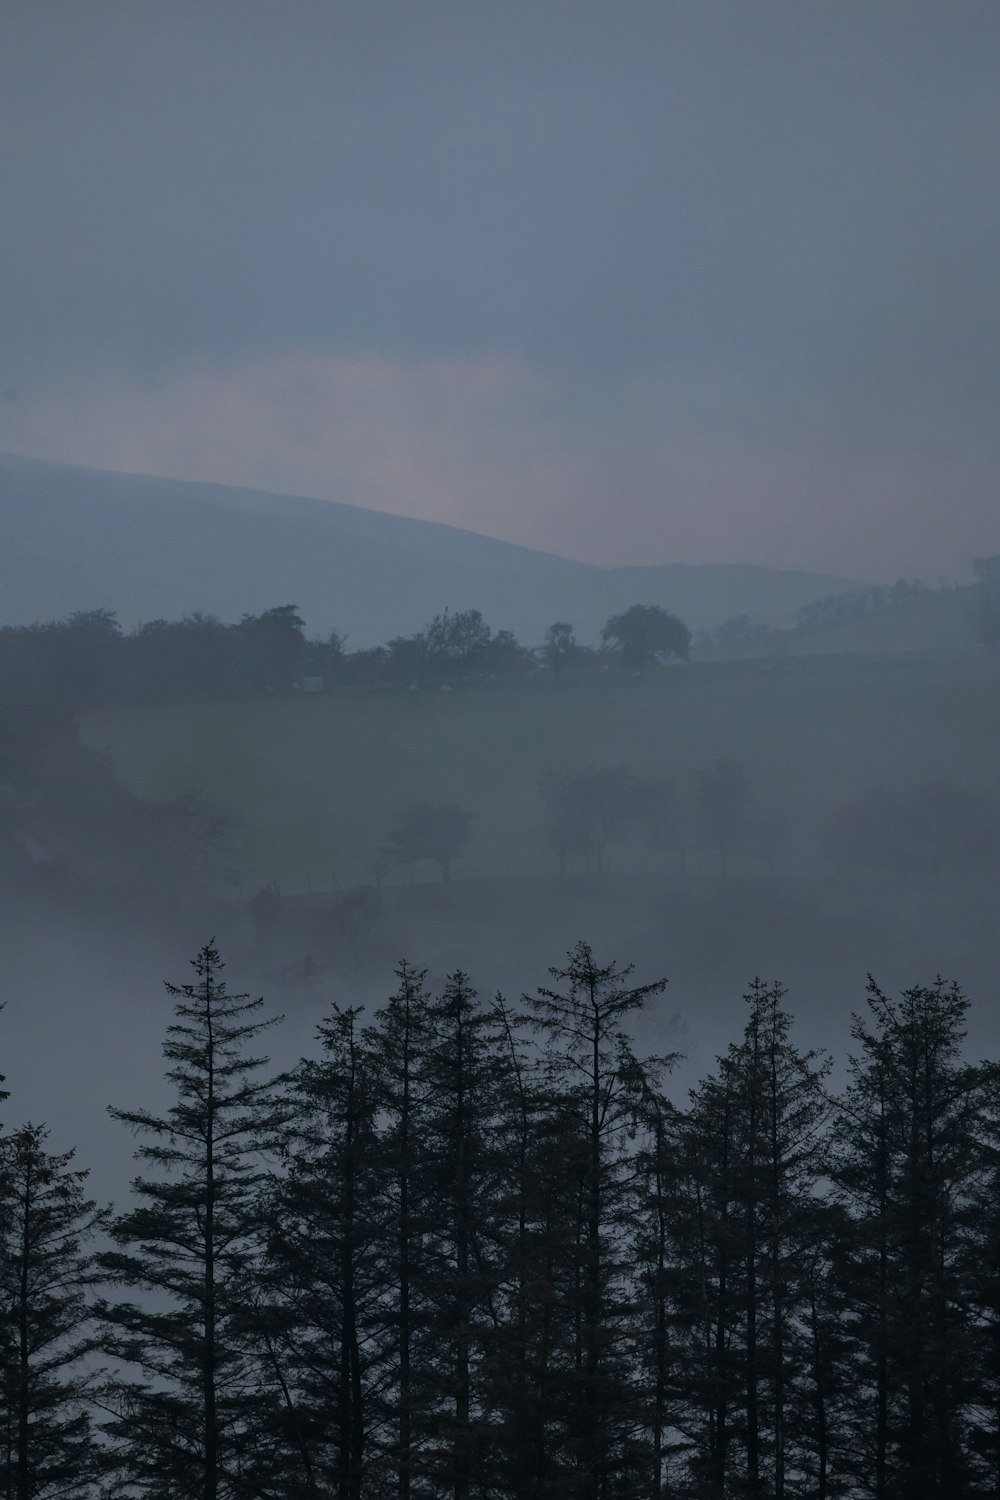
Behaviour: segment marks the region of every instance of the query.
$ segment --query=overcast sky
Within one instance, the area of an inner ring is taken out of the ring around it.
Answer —
[[[963,576],[973,555],[1000,550],[1000,243],[1000,4],[995,0],[406,0],[267,0],[2,0],[0,25],[0,448],[62,460],[312,494],[441,521],[597,562],[744,561],[823,568],[871,578]]]

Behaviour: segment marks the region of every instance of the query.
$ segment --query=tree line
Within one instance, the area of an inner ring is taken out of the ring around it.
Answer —
[[[12,697],[44,705],[52,712],[78,713],[103,704],[166,701],[181,698],[205,699],[287,693],[302,687],[448,685],[464,680],[547,671],[558,678],[564,671],[616,666],[635,671],[670,658],[688,659],[692,633],[676,616],[658,606],[638,604],[607,620],[598,649],[580,644],[570,623],[554,622],[541,646],[529,650],[508,630],[492,631],[479,610],[444,611],[414,635],[396,637],[383,646],[350,651],[336,631],[323,639],[309,638],[297,606],[288,603],[228,624],[200,611],[176,620],[156,619],[124,633],[114,613],[104,609],[74,613],[66,619],[38,625],[0,628],[0,683]]]
[[[699,630],[694,643],[701,658],[781,656],[791,644],[876,616],[932,603],[939,596],[961,592],[970,597],[971,608],[968,617],[969,640],[976,640],[994,660],[1000,650],[1000,555],[973,559],[972,569],[976,582],[971,587],[943,582],[934,588],[919,581],[901,578],[891,585],[875,585],[847,591],[808,602],[797,610],[792,628],[780,629],[746,614],[730,617],[712,630]]]
[[[550,770],[538,781],[542,844],[554,855],[559,873],[604,874],[610,853],[630,839],[673,861],[683,877],[693,854],[708,855],[724,878],[737,856],[773,873],[787,852],[796,829],[783,805],[759,806],[744,767],[735,759],[721,756],[696,769],[687,791],[674,776],[648,779],[623,766],[596,766],[582,771]],[[936,780],[904,788],[876,787],[834,811],[819,829],[814,853],[836,872],[853,876],[869,874],[936,881],[955,876],[990,876],[1000,869],[1000,806],[987,790]],[[420,801],[401,810],[376,856],[374,871],[376,886],[397,870],[423,863],[436,867],[445,882],[475,836],[475,817],[469,810],[445,801]]]
[[[281,1077],[272,1075],[260,1047],[271,1025],[258,999],[229,992],[214,944],[199,952],[190,984],[167,986],[176,1008],[163,1045],[172,1100],[161,1115],[134,1105],[111,1113],[140,1139],[132,1203],[116,1215],[87,1199],[84,1174],[30,1125],[0,1141],[0,1473],[8,1496],[94,1495],[233,1500],[243,1497],[590,1497],[594,1500],[867,1496],[882,1500],[984,1500],[1000,1487],[1000,1069],[965,1057],[966,997],[941,978],[891,999],[871,980],[836,1087],[829,1058],[798,1045],[781,985],[755,980],[745,995],[745,1029],[686,1096],[671,1081],[675,1060],[636,1047],[633,1022],[663,991],[579,944],[533,995],[482,1000],[461,970],[431,988],[423,971],[401,962],[392,996],[372,1014],[335,1005],[319,1027],[316,1052]]]

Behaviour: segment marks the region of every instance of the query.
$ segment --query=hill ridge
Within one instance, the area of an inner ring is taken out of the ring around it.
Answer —
[[[583,640],[593,640],[609,615],[638,601],[670,607],[696,629],[744,612],[774,624],[788,624],[799,606],[823,594],[851,589],[853,581],[832,575],[749,564],[651,564],[604,568],[452,526],[334,501],[245,487],[95,469],[0,451],[0,623],[28,623],[98,606],[114,609],[127,627],[156,616],[175,617],[201,608],[228,620],[284,602],[298,603],[312,633],[343,632],[354,646],[374,644],[417,629],[442,608],[479,608],[493,627],[511,629],[528,644],[536,642],[555,618],[571,620]]]

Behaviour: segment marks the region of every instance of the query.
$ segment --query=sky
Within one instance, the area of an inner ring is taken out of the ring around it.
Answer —
[[[562,0],[2,0],[0,21],[0,449],[63,461],[308,494],[439,521],[596,563],[743,562],[824,569],[871,580],[965,578],[972,557],[1000,550],[1000,253],[1000,6],[989,0]]]

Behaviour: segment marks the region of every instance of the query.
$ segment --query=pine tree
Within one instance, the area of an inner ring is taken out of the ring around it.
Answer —
[[[429,1265],[425,1285],[430,1304],[435,1353],[431,1375],[437,1412],[433,1464],[435,1488],[449,1491],[456,1500],[466,1500],[474,1486],[482,1490],[491,1447],[481,1396],[483,1359],[501,1278],[497,1249],[500,1238],[502,1165],[496,1150],[496,1133],[505,1062],[489,1014],[480,1007],[466,973],[456,970],[428,1008],[429,1041],[422,1067],[423,1084],[429,1104],[424,1137],[426,1168]]]
[[[254,1467],[268,1463],[259,1438],[274,1425],[258,1412],[272,1397],[262,1389],[250,1317],[263,1234],[262,1201],[267,1191],[266,1157],[275,1145],[288,1111],[273,1082],[260,1076],[267,1059],[248,1053],[248,1046],[276,1022],[259,1018],[263,1001],[227,991],[218,950],[208,943],[193,962],[197,982],[165,988],[175,1001],[175,1019],[168,1029],[163,1049],[176,1099],[162,1117],[143,1110],[112,1109],[110,1114],[146,1139],[136,1156],[154,1175],[137,1177],[132,1185],[138,1204],[113,1222],[111,1232],[119,1248],[100,1257],[110,1281],[143,1297],[104,1304],[108,1350],[126,1367],[109,1392],[117,1414],[109,1431],[118,1442],[124,1478],[138,1493],[170,1500],[219,1500],[246,1494]]]
[[[93,1377],[85,1362],[96,1346],[90,1293],[98,1276],[86,1242],[106,1225],[107,1217],[83,1192],[87,1172],[72,1168],[73,1152],[54,1154],[46,1150],[47,1130],[28,1123],[4,1141],[0,1171],[0,1307],[2,1311],[2,1358],[0,1362],[0,1409],[3,1421],[0,1454],[0,1488],[15,1500],[37,1500],[81,1491],[99,1475],[102,1464],[90,1417]]]
[[[398,987],[365,1036],[373,1061],[380,1124],[378,1211],[381,1217],[383,1304],[380,1322],[373,1332],[373,1359],[380,1372],[380,1442],[382,1467],[394,1477],[398,1500],[409,1500],[421,1473],[422,1458],[430,1433],[431,1382],[428,1377],[434,1358],[426,1284],[429,1206],[425,1135],[429,1106],[424,1081],[424,1066],[430,1038],[426,973],[403,961],[397,968]]]
[[[585,1159],[581,1135],[574,1119],[553,1107],[553,1090],[544,1058],[527,1047],[516,1018],[500,995],[493,1006],[494,1021],[506,1051],[500,1074],[502,1097],[495,1129],[496,1153],[507,1165],[498,1185],[498,1213],[495,1217],[499,1271],[495,1321],[482,1374],[482,1398],[492,1421],[493,1478],[498,1491],[520,1497],[554,1496],[575,1490],[570,1438],[576,1413],[575,1394],[566,1372],[575,1369],[575,1324],[572,1312],[578,1305],[579,1190]]]
[[[811,1456],[789,1442],[789,1428],[801,1438],[805,1431],[803,1366],[807,1359],[804,1318],[812,1253],[815,1188],[823,1167],[826,1063],[793,1047],[782,987],[755,981],[746,997],[749,1013],[743,1039],[719,1059],[718,1070],[695,1091],[686,1130],[689,1204],[684,1220],[687,1268],[684,1278],[693,1391],[698,1391],[703,1420],[687,1426],[694,1449],[692,1468],[712,1496],[727,1496],[738,1484],[747,1496],[783,1499],[815,1465]]]
[[[574,1362],[564,1375],[572,1400],[568,1450],[581,1494],[596,1500],[630,1491],[632,1463],[627,1449],[634,1403],[628,1311],[632,1292],[625,1257],[631,1226],[632,1131],[641,1074],[624,1030],[624,1019],[665,988],[665,979],[638,987],[626,984],[632,967],[598,966],[588,944],[581,942],[569,953],[566,968],[550,970],[556,986],[527,997],[529,1022],[545,1038],[550,1114],[564,1123],[579,1149],[567,1159],[576,1174],[569,1180],[576,1197],[575,1295],[566,1311],[573,1319]]]
[[[267,1347],[273,1368],[283,1372],[285,1440],[294,1463],[301,1468],[303,1492],[358,1500],[373,1456],[372,1333],[379,1319],[383,1285],[378,1273],[381,1252],[374,1064],[359,1031],[359,1009],[335,1007],[319,1028],[322,1057],[302,1062],[293,1079],[297,1107],[289,1138],[290,1171],[277,1187],[271,1206],[268,1276],[272,1291]]]
[[[939,979],[932,987],[913,986],[895,1002],[869,981],[869,1019],[856,1017],[852,1034],[859,1050],[851,1062],[851,1080],[840,1102],[837,1183],[855,1222],[855,1244],[845,1275],[862,1354],[857,1363],[859,1451],[855,1478],[860,1492],[884,1500],[938,1500],[970,1494],[969,1449],[977,1343],[964,1271],[968,1263],[983,1136],[983,1071],[961,1060],[968,1002],[958,988]]]
[[[669,1465],[676,1445],[675,1433],[680,1396],[679,1335],[678,1239],[683,1175],[680,1118],[664,1092],[660,1075],[673,1059],[658,1059],[659,1067],[645,1066],[637,1117],[644,1141],[637,1157],[636,1200],[635,1273],[637,1282],[636,1341],[643,1396],[635,1414],[648,1434],[650,1484],[645,1488],[651,1500],[662,1500],[670,1491]]]

